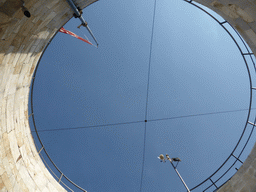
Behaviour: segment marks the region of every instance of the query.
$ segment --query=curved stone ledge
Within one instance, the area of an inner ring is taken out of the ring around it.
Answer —
[[[29,125],[28,118],[28,104],[29,88],[34,70],[43,51],[49,41],[61,26],[65,24],[73,15],[72,11],[65,0],[42,0],[38,1],[32,0],[25,0],[25,6],[31,14],[30,18],[25,17],[21,9],[22,1],[18,0],[0,0],[0,84],[0,191],[12,191],[16,192],[21,191],[66,191],[53,177],[46,168],[39,156],[34,144]],[[75,1],[79,7],[84,8],[96,0],[89,0],[87,1]]]
[[[231,192],[235,191],[242,192],[255,192],[256,190],[256,144],[255,144],[251,152],[244,163],[243,164],[237,172],[232,178],[232,179],[225,184],[222,188],[217,191],[219,192],[227,192],[231,191]]]
[[[22,0],[0,0],[0,87],[0,191],[65,191],[47,170],[39,156],[34,144],[29,125],[28,118],[28,102],[29,88],[34,70],[43,51],[47,44],[52,38],[59,28],[65,24],[72,16],[72,12],[65,0],[25,0],[25,7],[32,13],[30,18],[25,17],[21,9],[22,4]],[[232,24],[236,28],[246,41],[254,53],[256,53],[256,1],[250,0],[220,0],[216,1],[210,0],[196,0],[200,3],[215,11]],[[238,191],[256,191],[256,145],[246,161],[233,178],[222,187],[219,191],[223,192]],[[76,0],[77,7],[84,8],[97,0]]]
[[[256,1],[252,0],[234,0],[236,1],[228,0],[194,0],[197,2],[209,8],[220,15],[232,25],[240,34],[250,47],[255,56],[256,50]],[[223,186],[217,192],[256,192],[256,142],[254,146],[246,160],[234,176]]]

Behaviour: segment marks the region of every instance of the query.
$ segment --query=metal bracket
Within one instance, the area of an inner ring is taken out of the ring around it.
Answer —
[[[88,23],[85,21],[80,12],[74,3],[73,0],[66,0],[74,12],[74,14],[75,14],[77,18],[79,18],[82,23],[77,27],[80,28],[82,26],[86,27],[86,28],[96,43],[98,48],[98,43],[92,32],[88,26]]]

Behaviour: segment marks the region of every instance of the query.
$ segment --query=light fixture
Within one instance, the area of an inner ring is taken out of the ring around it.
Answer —
[[[23,4],[21,7],[23,12],[26,17],[30,18],[31,16],[30,11],[29,13],[28,9],[24,6],[25,4],[22,0]]]

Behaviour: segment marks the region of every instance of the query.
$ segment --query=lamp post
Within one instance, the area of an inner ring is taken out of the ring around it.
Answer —
[[[181,161],[180,158],[170,158],[168,154],[166,154],[166,159],[162,153],[158,158],[162,161],[160,162],[165,162],[166,160],[170,161],[171,164],[174,169],[179,177],[183,184],[187,190],[187,192],[191,192],[190,191],[185,182],[179,173],[177,169],[177,167],[178,163],[176,166],[174,166],[173,161],[175,161],[179,163]]]

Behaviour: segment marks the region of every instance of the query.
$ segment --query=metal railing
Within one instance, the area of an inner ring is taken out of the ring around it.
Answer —
[[[57,32],[47,44],[44,49],[42,54],[41,55],[32,77],[32,80],[30,92],[30,110],[31,112],[29,116],[27,117],[31,118],[30,117],[32,118],[33,126],[35,130],[34,133],[35,131],[39,144],[40,142],[41,147],[39,147],[36,143],[35,137],[33,137],[35,145],[38,151],[38,153],[46,166],[56,179],[58,182],[59,183],[67,189],[71,191],[73,191],[72,189],[65,184],[62,180],[62,178],[65,178],[68,182],[74,186],[80,191],[86,192],[86,190],[79,186],[67,177],[57,166],[53,161],[46,150],[40,138],[36,125],[34,116],[33,101],[33,95],[34,85],[35,79],[39,64],[44,53],[47,48],[51,42],[53,38],[57,35]],[[43,157],[42,152],[44,152],[46,156],[52,165],[53,165],[60,175],[61,176],[57,176],[55,172],[52,170]]]
[[[243,162],[240,158],[251,137],[255,127],[256,123],[256,117],[251,123],[250,119],[252,119],[251,111],[252,107],[252,99],[253,91],[256,91],[256,87],[253,87],[252,78],[252,74],[256,75],[256,70],[255,63],[252,56],[253,54],[250,50],[248,46],[244,41],[236,30],[225,20],[221,21],[219,20],[207,11],[199,4],[195,3],[191,0],[182,0],[201,10],[208,15],[213,19],[226,31],[237,47],[243,59],[246,66],[249,78],[250,88],[250,97],[248,110],[248,114],[246,119],[244,128],[238,141],[232,152],[220,167],[206,179],[194,187],[189,190],[192,191],[201,187],[205,184],[203,192],[213,190],[211,191],[215,191],[225,184],[233,175],[233,171],[231,177],[222,181],[222,179],[228,174],[230,175],[231,170],[238,161],[242,166]],[[33,104],[33,91],[35,79],[38,67],[41,59],[46,49],[51,41],[49,41],[44,50],[39,60],[32,78],[30,97],[31,114],[28,116],[32,118],[34,129],[35,129],[36,137],[33,137],[36,145],[36,139],[37,138],[41,146],[36,146],[39,154],[45,164],[56,179],[63,186],[69,190],[74,191],[69,187],[63,182],[62,178],[64,178],[77,189],[81,191],[87,191],[82,188],[69,179],[57,166],[50,157],[45,148],[39,136],[34,117]],[[61,176],[57,176],[55,172],[52,170],[43,157],[42,152],[44,152],[49,161],[56,170]],[[224,26],[228,26],[232,28],[239,39],[236,40],[230,31]],[[244,144],[241,140],[245,138],[245,132],[249,130],[249,134]],[[251,61],[254,72],[251,71],[247,60]],[[240,40],[246,51],[242,51],[242,49],[237,41]],[[221,172],[221,175],[214,179],[214,177]],[[225,165],[229,164],[228,163],[232,164],[226,168]],[[239,151],[238,147],[243,147]],[[253,126],[250,129],[249,126]]]
[[[249,79],[250,89],[250,96],[248,112],[244,128],[238,141],[236,145],[231,153],[221,166],[212,174],[202,182],[189,190],[192,191],[199,187],[207,182],[211,182],[210,183],[203,191],[204,192],[210,189],[214,186],[214,191],[215,191],[225,184],[230,178],[224,182],[220,184],[219,184],[221,179],[230,172],[230,171],[234,165],[238,162],[243,163],[240,159],[240,158],[252,135],[256,122],[256,118],[254,118],[254,123],[250,122],[251,115],[252,101],[252,91],[256,89],[252,86],[252,73],[250,70],[246,56],[249,56],[249,58],[252,63],[254,70],[253,74],[255,75],[256,70],[255,63],[252,57],[253,53],[250,50],[248,46],[240,35],[233,27],[229,22],[225,20],[221,21],[219,20],[201,6],[198,5],[200,4],[195,3],[191,0],[183,0],[186,2],[192,5],[201,10],[208,15],[213,19],[226,31],[233,41],[237,47],[243,59],[247,69]],[[230,26],[238,37],[238,38],[242,43],[246,51],[247,52],[243,52],[242,49],[235,38],[225,25],[226,25]],[[249,129],[247,125],[252,125],[249,135],[244,144],[241,142],[245,135],[245,132]],[[220,170],[223,174],[214,179],[213,178],[216,174],[220,172]],[[232,164],[228,168],[224,168],[224,167],[227,163],[231,163]],[[239,152],[238,147],[239,146],[241,146],[242,144],[242,148]],[[238,156],[235,156],[235,153],[238,153]]]

